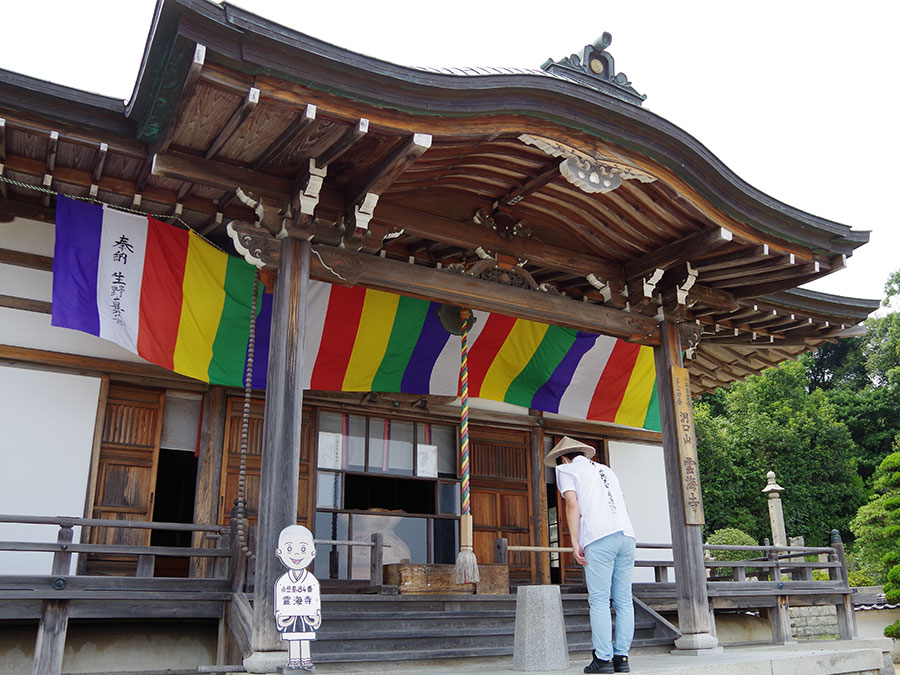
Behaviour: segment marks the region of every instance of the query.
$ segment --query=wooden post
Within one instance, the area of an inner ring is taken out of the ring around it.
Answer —
[[[383,533],[379,532],[372,532],[371,539],[374,545],[371,549],[370,560],[370,584],[374,587],[379,588],[384,584],[383,577]]]
[[[202,416],[201,434],[199,446],[195,504],[193,522],[205,524],[217,522],[220,494],[226,409],[225,387],[211,386],[204,396]],[[212,565],[209,558],[192,558],[190,565],[190,576],[196,578],[206,578],[212,574]],[[206,546],[205,532],[194,532],[192,545],[198,548]]]
[[[501,564],[509,564],[508,541],[506,538],[495,538],[494,557],[494,562]]]
[[[703,550],[702,521],[689,524],[685,506],[685,484],[682,479],[682,464],[679,452],[679,437],[682,433],[682,420],[676,418],[675,394],[673,384],[673,368],[682,368],[681,342],[677,324],[665,320],[660,325],[662,344],[655,349],[655,359],[668,499],[668,506],[673,549],[677,607],[679,627],[683,635],[675,643],[679,649],[700,650],[716,648],[718,643],[711,624]],[[692,477],[696,482],[695,498],[702,517],[702,501],[699,495],[699,474],[695,473]],[[694,438],[693,419],[691,415],[688,430],[690,438]],[[689,400],[682,405],[691,406]]]
[[[33,664],[33,675],[60,675],[65,645],[69,607],[69,600],[45,600],[42,604],[42,611],[36,639]],[[73,528],[71,523],[60,525],[57,542],[61,549],[54,553],[51,572],[52,577],[64,577],[69,575],[71,553],[68,549],[73,539]]]
[[[305,329],[309,277],[310,245],[308,241],[288,237],[282,241],[281,264],[277,278],[273,306],[263,436],[264,442],[261,459],[259,505],[255,567],[254,612],[251,646],[254,651],[273,651],[283,649],[274,622],[274,584],[284,571],[280,561],[275,554],[279,533],[286,526],[296,524],[300,457],[302,397],[302,352]]]
[[[855,639],[858,635],[857,625],[852,600],[850,594],[843,594],[841,602],[836,605],[836,610],[840,639]],[[840,568],[829,568],[829,575],[832,580],[843,580],[845,586],[849,586],[845,552],[839,530],[832,530],[830,540],[834,553],[829,555],[830,559],[841,563]]]
[[[547,498],[547,490],[543,460],[544,435],[542,426],[538,426],[532,429],[530,436],[530,452],[532,505],[533,517],[532,522],[533,546],[549,547],[549,532]],[[534,582],[539,585],[550,585],[550,554],[541,552],[533,555],[535,573]],[[543,422],[543,418],[538,418],[539,422]]]

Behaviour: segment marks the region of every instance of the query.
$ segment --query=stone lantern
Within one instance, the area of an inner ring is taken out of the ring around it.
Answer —
[[[772,470],[767,473],[767,485],[763,488],[762,492],[768,495],[768,508],[773,539],[773,544],[777,546],[786,546],[787,542],[782,503],[780,493],[785,489],[777,483],[775,474]]]

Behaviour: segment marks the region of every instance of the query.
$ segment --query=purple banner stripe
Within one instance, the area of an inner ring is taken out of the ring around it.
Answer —
[[[422,329],[405,370],[401,383],[401,393],[425,394],[429,393],[431,376],[436,362],[450,337],[449,333],[442,326],[436,313],[441,303],[431,302],[428,307]]]
[[[100,322],[97,304],[97,280],[100,244],[103,221],[103,206],[77,201],[59,195],[57,200],[52,288],[52,325],[81,331],[100,336]]]
[[[548,380],[537,391],[533,397],[531,407],[535,409],[558,414],[560,401],[571,382],[575,371],[582,358],[594,345],[599,335],[591,333],[578,332],[573,344]]]
[[[265,389],[266,385],[272,313],[273,294],[263,292],[261,296],[261,304],[257,315],[255,333],[253,370],[251,384],[254,389]],[[245,374],[246,372],[246,356],[245,358]]]

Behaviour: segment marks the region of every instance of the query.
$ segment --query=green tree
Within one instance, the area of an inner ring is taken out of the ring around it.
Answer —
[[[900,434],[894,441],[894,451],[882,461],[875,474],[875,487],[879,494],[861,507],[850,525],[856,537],[853,550],[853,556],[863,570],[867,571],[880,582],[884,583],[885,593],[889,602],[900,602]]]
[[[838,420],[834,408],[822,390],[807,392],[808,381],[805,365],[799,362],[790,362],[732,385],[724,394],[724,415],[713,415],[699,403],[697,409],[701,480],[708,531],[724,527],[739,527],[758,540],[770,535],[764,496],[761,491],[767,470],[774,470],[786,491],[784,495],[786,529],[789,535],[803,535],[810,545],[826,545],[828,532],[834,528],[848,533],[850,519],[865,500],[866,494],[853,457],[854,443],[846,426]]]

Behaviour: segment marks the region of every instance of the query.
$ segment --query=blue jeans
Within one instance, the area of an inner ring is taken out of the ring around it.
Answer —
[[[620,531],[590,543],[584,550],[586,560],[585,577],[589,596],[592,643],[597,658],[610,661],[614,654],[628,656],[634,632],[634,612],[632,598],[632,582],[635,554],[635,540]],[[615,642],[613,645],[610,603],[611,596],[616,616]]]

